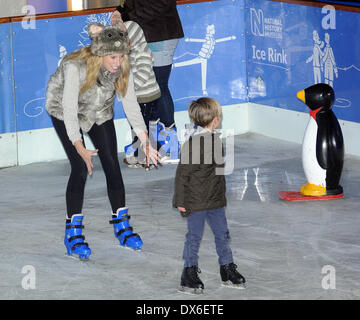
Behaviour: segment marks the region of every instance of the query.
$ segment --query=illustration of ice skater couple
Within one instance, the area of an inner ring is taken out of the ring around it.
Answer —
[[[320,40],[318,32],[315,29],[313,32],[313,38],[314,42],[313,53],[306,61],[306,63],[313,62],[314,82],[315,84],[323,82],[322,81],[321,73],[324,72],[324,82],[332,87],[333,87],[334,73],[337,79],[338,77],[338,70],[336,64],[335,59],[332,48],[330,45],[330,37],[329,33],[325,33],[325,41],[326,45]]]

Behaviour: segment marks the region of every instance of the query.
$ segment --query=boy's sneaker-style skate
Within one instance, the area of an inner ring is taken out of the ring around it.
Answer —
[[[246,287],[245,283],[246,281],[244,277],[236,270],[237,266],[236,264],[232,263],[229,264],[220,266],[220,273],[222,281],[222,285],[239,289],[245,289]]]
[[[83,215],[81,214],[77,214],[72,216],[71,222],[67,222],[66,225],[64,243],[67,249],[67,253],[69,256],[78,255],[80,260],[87,261],[91,253],[91,249],[89,248],[88,244],[84,242],[85,237],[82,234],[82,229],[85,227],[82,225]]]
[[[181,277],[181,286],[179,290],[181,292],[192,294],[201,294],[203,293],[204,285],[203,283],[198,276],[198,273],[201,273],[201,270],[197,267],[199,266],[193,266],[191,267],[184,267]]]
[[[133,228],[130,226],[129,221],[130,217],[128,214],[128,208],[124,207],[117,210],[116,214],[113,215],[112,220],[109,221],[110,224],[113,224],[115,237],[119,240],[121,246],[125,246],[131,248],[135,250],[141,250],[141,248],[143,243],[139,235],[133,232]]]

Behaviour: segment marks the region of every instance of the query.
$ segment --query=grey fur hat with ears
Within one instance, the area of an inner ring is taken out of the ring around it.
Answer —
[[[92,54],[99,56],[105,56],[110,54],[117,53],[129,54],[130,50],[130,44],[127,32],[122,29],[118,24],[113,25],[105,26],[99,23],[95,23],[88,25],[88,32],[89,36],[92,41],[90,46]]]

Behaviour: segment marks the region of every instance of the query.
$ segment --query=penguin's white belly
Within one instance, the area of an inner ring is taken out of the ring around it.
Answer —
[[[302,162],[305,175],[308,183],[316,185],[320,185],[326,188],[326,170],[321,168],[317,160],[316,153],[316,149],[317,133],[318,127],[316,121],[310,116],[310,120],[307,126],[304,137],[302,147]]]

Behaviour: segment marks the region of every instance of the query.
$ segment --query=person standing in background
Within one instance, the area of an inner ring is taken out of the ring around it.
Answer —
[[[122,18],[124,22],[129,20],[134,21],[139,24],[143,31],[146,39],[154,57],[154,72],[161,91],[161,97],[156,101],[154,114],[160,121],[163,125],[163,130],[167,131],[172,136],[177,136],[170,133],[176,131],[174,116],[174,103],[168,85],[170,75],[172,67],[173,56],[178,43],[179,39],[184,37],[184,33],[177,9],[176,4],[176,0],[158,0],[154,1],[144,0],[121,0],[120,4],[112,15],[112,20],[117,18],[121,14]]]
[[[142,29],[136,22],[128,20],[124,22],[122,18],[123,9],[120,14],[112,17],[112,24],[121,25],[124,31],[128,33],[130,44],[130,53],[129,55],[131,68],[134,78],[134,83],[135,93],[148,131],[149,133],[149,122],[157,119],[153,116],[154,104],[161,95],[160,87],[157,82],[153,68],[154,59],[151,51],[147,43]],[[128,165],[131,168],[137,168],[144,167],[148,170],[154,167],[154,165],[146,166],[145,156],[139,149],[140,142],[136,134],[132,129],[132,141],[129,145],[125,146],[125,154],[124,163]]]

